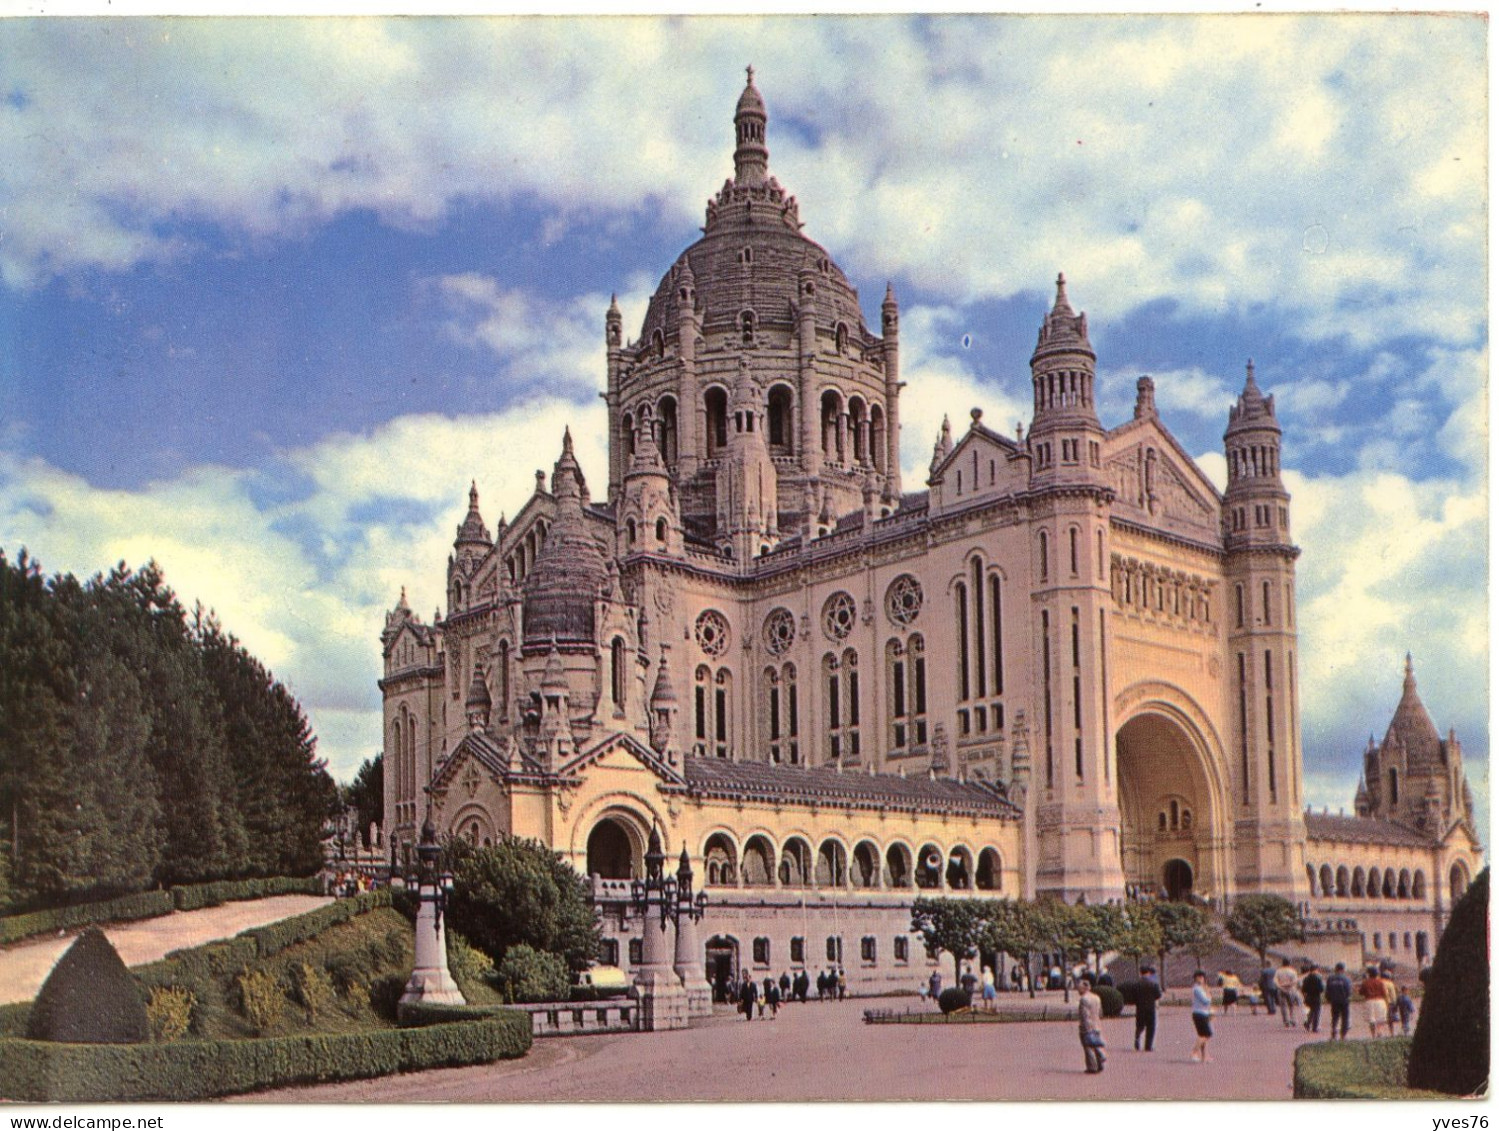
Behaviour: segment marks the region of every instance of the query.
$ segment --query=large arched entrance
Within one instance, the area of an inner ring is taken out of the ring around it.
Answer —
[[[1126,721],[1116,734],[1118,791],[1122,830],[1121,861],[1128,894],[1176,899],[1220,897],[1225,894],[1228,864],[1219,828],[1218,795],[1206,748],[1192,725],[1164,705],[1159,711],[1147,708]]]
[[[628,880],[637,877],[636,867],[638,831],[621,818],[609,816],[598,821],[589,834],[586,851],[586,870],[589,875],[596,875],[604,879]]]
[[[1162,870],[1162,884],[1169,900],[1177,901],[1189,899],[1193,893],[1193,870],[1190,864],[1179,858],[1174,858],[1166,862]]]

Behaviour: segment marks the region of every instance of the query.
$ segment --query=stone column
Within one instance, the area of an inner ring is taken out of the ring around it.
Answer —
[[[638,1029],[651,1031],[686,1028],[689,1016],[689,999],[680,979],[670,966],[674,950],[670,920],[662,924],[659,906],[654,895],[642,923],[642,962],[632,986],[632,996],[639,1002]]]
[[[678,919],[676,932],[674,970],[681,981],[688,1001],[688,1017],[705,1017],[712,1015],[712,990],[704,972],[704,956],[699,946],[697,926],[690,916],[684,914]]]

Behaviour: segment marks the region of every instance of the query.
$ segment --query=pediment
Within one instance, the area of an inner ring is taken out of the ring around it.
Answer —
[[[986,498],[996,498],[1014,494],[1025,489],[1029,475],[1029,465],[1021,448],[1014,442],[979,424],[969,430],[932,472],[929,482],[934,503],[940,500],[938,509],[949,509]]]
[[[1220,526],[1220,497],[1214,485],[1174,438],[1155,419],[1135,422],[1111,434],[1104,465],[1116,495],[1116,506],[1137,512],[1147,520],[1195,528],[1216,535]]]
[[[558,772],[560,776],[575,776],[590,770],[612,767],[637,771],[642,766],[666,783],[681,785],[685,781],[679,769],[669,763],[652,749],[632,735],[620,732],[609,736],[563,765]]]

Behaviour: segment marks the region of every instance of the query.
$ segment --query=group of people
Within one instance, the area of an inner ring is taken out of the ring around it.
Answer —
[[[1397,1019],[1408,1036],[1415,1005],[1406,987],[1397,983],[1390,968],[1372,965],[1367,968],[1365,978],[1355,986],[1344,964],[1339,962],[1325,979],[1316,965],[1304,963],[1299,970],[1287,960],[1278,968],[1267,965],[1260,975],[1259,986],[1268,1017],[1280,1016],[1284,1028],[1293,1028],[1299,1023],[1306,1032],[1319,1033],[1324,1000],[1330,1013],[1330,1040],[1346,1039],[1354,994],[1364,1001],[1371,1036],[1394,1035]],[[1228,984],[1231,978],[1237,988],[1239,980],[1226,972],[1220,976],[1226,1010],[1231,1008],[1236,995]],[[1251,1012],[1257,1012],[1257,1003],[1250,997]]]
[[[1084,1054],[1085,1070],[1088,1074],[1103,1073],[1107,1059],[1106,1044],[1101,1030],[1102,1000],[1094,990],[1094,977],[1083,974],[1078,980],[1079,997],[1078,1002],[1079,1035]],[[1157,1006],[1164,992],[1153,966],[1142,966],[1140,979],[1135,988],[1136,1007],[1134,1045],[1136,1051],[1153,1052],[1156,1032]],[[1194,973],[1191,1014],[1196,1040],[1190,1059],[1199,1063],[1211,1062],[1207,1047],[1213,1035],[1211,1020],[1214,1012],[1206,972],[1199,970]]]
[[[784,970],[778,979],[768,975],[758,982],[744,969],[737,979],[721,978],[716,988],[719,999],[737,1003],[737,1009],[745,1015],[746,1020],[753,1020],[757,1013],[762,1019],[768,1009],[772,1019],[776,1018],[781,1004],[793,1001],[807,1002],[813,984],[810,975],[802,968],[794,977]],[[827,970],[819,972],[815,980],[818,1001],[842,1000],[847,994],[847,978],[842,966],[830,966]]]
[[[1299,1024],[1306,1032],[1319,1033],[1324,1000],[1330,1011],[1330,1040],[1347,1040],[1352,1002],[1356,996],[1364,1002],[1371,1038],[1394,1034],[1397,1020],[1406,1036],[1416,1007],[1405,986],[1398,985],[1387,969],[1372,965],[1367,968],[1364,979],[1355,986],[1343,963],[1338,963],[1325,979],[1316,964],[1304,963],[1299,969],[1288,961],[1277,967],[1267,966],[1260,976],[1259,986],[1269,1017],[1279,1016],[1287,1029]],[[1078,1008],[1079,1031],[1087,1074],[1102,1073],[1106,1060],[1106,1047],[1101,1030],[1102,1004],[1090,975],[1078,978],[1080,992]],[[1141,966],[1141,976],[1134,991],[1136,1005],[1134,1043],[1136,1051],[1154,1052],[1158,1003],[1164,993],[1153,966]],[[1214,1003],[1206,972],[1199,970],[1193,976],[1191,1013],[1196,1039],[1191,1055],[1193,1062],[1210,1063],[1209,1044],[1213,1036]],[[1223,1012],[1234,1012],[1243,994],[1243,983],[1232,971],[1219,971]],[[1257,1012],[1257,1001],[1250,995],[1251,1012]]]

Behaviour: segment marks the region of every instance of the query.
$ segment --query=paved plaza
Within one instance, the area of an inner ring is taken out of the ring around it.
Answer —
[[[325,897],[292,894],[240,902],[108,926],[104,932],[128,967],[158,960],[171,951],[229,937],[245,930],[309,911],[332,901]],[[0,1004],[32,1000],[59,958],[72,943],[78,932],[73,930],[62,936],[50,936],[27,940],[0,949]]]
[[[1213,1063],[1199,1065],[1189,1060],[1194,1035],[1186,1008],[1162,1009],[1155,1053],[1132,1052],[1133,1019],[1127,1017],[1102,1023],[1111,1050],[1104,1074],[1086,1076],[1075,1021],[1002,1024],[868,1025],[862,1021],[865,1008],[922,1008],[911,999],[867,999],[783,1007],[779,1019],[747,1022],[719,1006],[721,1012],[683,1032],[551,1038],[537,1041],[525,1059],[484,1066],[440,1070],[357,1082],[280,1090],[244,1098],[282,1103],[551,1101],[1076,1100],[1180,1099],[1195,1100],[1290,1100],[1293,1050],[1309,1036],[1265,1017],[1245,1014],[1218,1019]]]

